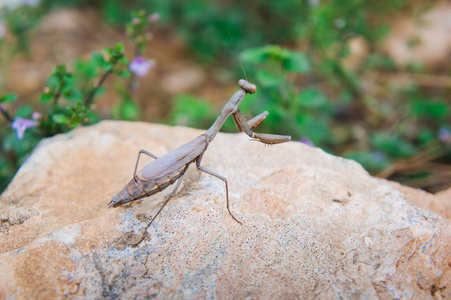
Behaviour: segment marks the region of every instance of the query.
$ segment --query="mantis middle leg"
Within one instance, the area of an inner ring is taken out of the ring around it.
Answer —
[[[224,177],[208,169],[201,166],[200,167],[200,163],[202,159],[202,155],[198,157],[196,161],[196,165],[199,170],[215,177],[221,180],[225,183],[226,193],[226,197],[227,209],[229,213],[235,221],[242,225],[242,221],[241,223],[232,213],[229,206],[228,187],[227,179]]]

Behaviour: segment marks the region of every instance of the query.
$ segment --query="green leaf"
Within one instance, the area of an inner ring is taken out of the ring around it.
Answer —
[[[56,91],[60,85],[60,80],[56,74],[53,74],[48,77],[47,85],[52,91]]]
[[[88,124],[92,124],[100,121],[101,119],[97,114],[91,111],[90,110],[87,114],[88,122]]]
[[[57,65],[54,70],[54,74],[55,73],[65,74],[66,72],[66,66],[63,64],[59,65]]]
[[[242,52],[240,56],[243,62],[250,63],[266,63],[270,60],[274,60],[277,61],[282,62],[290,57],[291,51],[287,49],[282,48],[276,45],[269,45],[261,47],[252,48]]]
[[[390,155],[394,157],[404,158],[409,157],[417,153],[417,151],[414,146],[405,140],[401,137],[393,135],[383,132],[375,133],[369,138],[371,142],[375,148],[379,149]]]
[[[434,119],[440,119],[445,117],[449,114],[450,110],[446,102],[441,100],[432,100],[428,99],[424,100],[415,99],[411,105],[411,109],[412,113],[416,116],[421,116],[428,117]]]
[[[33,108],[29,105],[24,105],[20,107],[16,110],[15,116],[18,117],[25,118],[29,118],[33,112]]]
[[[75,67],[75,73],[76,75],[85,77],[88,79],[92,79],[98,76],[97,68],[96,67],[96,62],[95,64],[92,60],[88,62],[80,61],[76,61],[74,65]]]
[[[91,56],[91,60],[94,64],[97,67],[101,67],[106,63],[104,58],[102,54],[97,52],[93,52]]]
[[[39,101],[43,103],[46,103],[51,102],[51,101],[53,97],[50,93],[42,93],[40,96],[40,97]]]
[[[125,65],[128,65],[129,61],[129,59],[125,56],[120,56],[122,57],[118,60]]]
[[[425,144],[432,141],[436,139],[437,136],[436,133],[429,128],[421,128],[418,134],[418,139],[420,143],[421,144]]]
[[[374,152],[366,151],[359,151],[355,152],[350,152],[345,154],[344,157],[350,159],[354,160],[361,164],[366,169],[371,172],[379,172],[389,167],[391,162],[389,158],[382,153],[378,151],[372,151]]]
[[[284,78],[273,73],[265,70],[259,70],[256,74],[256,78],[261,85],[265,87],[273,87],[277,86],[283,82]]]
[[[60,124],[67,124],[69,120],[66,115],[65,115],[61,113],[57,113],[52,115],[52,119],[55,123]]]
[[[284,60],[283,64],[286,71],[296,72],[303,73],[308,73],[310,70],[310,62],[306,55],[302,53],[296,52],[292,52],[288,58]]]
[[[264,122],[261,126],[265,126],[269,128],[277,128],[284,125],[288,119],[289,114],[286,109],[285,109],[276,103],[272,102],[274,103],[269,103],[260,109],[262,110],[266,110],[270,112],[270,117],[266,118]]]
[[[105,63],[102,67],[103,71],[107,72],[111,70],[113,68],[113,64],[109,62]]]
[[[106,47],[105,49],[104,47],[102,51],[108,55],[111,56],[113,55],[113,49],[111,48]]]
[[[262,47],[258,47],[260,48],[252,48],[244,51],[240,53],[240,59],[245,63],[254,64],[265,63],[266,54]]]
[[[299,114],[296,118],[299,130],[303,136],[308,136],[316,146],[317,145],[332,139],[330,129],[327,119],[319,118],[306,113],[307,114]]]
[[[285,71],[293,72],[306,73],[310,71],[310,62],[307,56],[302,53],[289,50],[276,45],[269,45],[263,47],[253,48],[243,51],[240,55],[241,60],[246,63],[257,64],[268,64],[271,60],[283,65]]]
[[[116,72],[118,73],[117,74],[122,77],[125,78],[129,78],[131,74],[130,71],[126,70],[120,70]]]
[[[212,121],[216,117],[209,103],[195,96],[187,95],[178,95],[175,99],[173,108],[170,117],[173,124],[178,125],[188,126],[198,128],[204,128],[210,126]]]
[[[124,47],[123,43],[119,42],[121,43],[117,43],[114,47],[114,50],[120,53],[124,52]]]
[[[122,106],[122,116],[124,120],[137,120],[139,117],[140,111],[139,107],[135,102],[131,101],[126,101]]]
[[[77,89],[75,89],[68,91],[63,94],[64,98],[68,100],[69,101],[74,102],[81,99],[83,95],[81,90]]]
[[[3,95],[0,99],[0,102],[4,103],[8,103],[13,102],[17,100],[17,95],[15,94],[7,94]]]
[[[317,108],[323,106],[327,104],[327,97],[320,91],[316,89],[312,88],[308,88],[301,91],[295,101],[297,105],[298,105],[305,108]]]

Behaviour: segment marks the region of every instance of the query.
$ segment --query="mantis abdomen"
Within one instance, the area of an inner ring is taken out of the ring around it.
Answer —
[[[129,183],[111,200],[110,206],[116,207],[123,204],[141,199],[155,194],[160,192],[176,182],[185,172],[191,162],[171,172],[154,179],[142,179],[137,175],[129,181]]]

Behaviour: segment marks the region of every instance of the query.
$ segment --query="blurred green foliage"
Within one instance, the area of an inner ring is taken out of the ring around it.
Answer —
[[[120,79],[116,82],[115,91],[119,97],[119,101],[112,109],[112,117],[127,120],[138,120],[140,109],[133,97],[134,78],[131,67],[129,71],[129,61],[124,53],[125,49],[122,43],[118,43],[110,48],[105,48],[100,52],[93,52],[89,60],[75,60],[71,72],[65,64],[58,65],[48,77],[46,85],[39,97],[40,106],[45,108],[44,112],[35,111],[33,106],[21,104],[15,110],[14,116],[3,106],[19,99],[16,95],[10,93],[0,94],[0,113],[10,126],[1,128],[0,134],[2,138],[0,152],[0,192],[4,189],[20,165],[41,139],[47,137],[66,132],[78,126],[93,124],[101,119],[100,115],[91,109],[97,97],[106,91],[104,84],[107,79],[113,75]],[[148,15],[143,11],[133,13],[127,28],[131,41],[136,47],[135,55],[145,50],[148,41],[147,32],[144,28],[149,25]],[[149,64],[143,71],[142,68],[137,76],[143,76],[151,66],[141,55],[134,65],[139,68],[141,64]],[[20,11],[24,13],[22,5],[15,9],[5,8],[4,12],[13,12]],[[27,43],[17,43],[17,50],[27,50],[20,47],[26,47]],[[35,15],[40,9],[32,7]],[[27,38],[23,36],[18,37],[18,41]],[[22,32],[11,31],[15,34],[22,34]]]
[[[245,97],[240,109],[253,116],[267,109],[270,114],[258,131],[292,135],[294,140],[307,139],[327,151],[357,160],[372,172],[380,172],[396,166],[400,161],[440,159],[439,163],[450,161],[451,130],[450,89],[429,87],[387,81],[377,83],[378,89],[367,87],[372,74],[393,74],[397,72],[424,73],[425,67],[414,61],[400,68],[385,54],[378,50],[377,44],[390,32],[389,22],[396,16],[424,10],[438,1],[425,3],[402,0],[358,1],[293,0],[281,1],[258,0],[246,1],[168,0],[164,1],[150,0],[119,1],[101,0],[92,1],[80,0],[59,1],[55,0],[42,0],[39,6],[23,7],[4,18],[11,32],[18,37],[20,48],[27,48],[26,36],[43,14],[62,6],[93,7],[100,11],[105,20],[116,27],[130,20],[130,13],[138,9],[160,13],[163,26],[178,33],[201,64],[229,68],[234,63],[237,76],[241,76],[234,48],[241,50],[240,58],[258,88],[256,95]],[[72,74],[60,66],[49,79],[48,89],[41,97],[41,101],[49,103],[51,111],[45,125],[46,136],[70,129],[88,118],[89,122],[95,122],[97,117],[84,114],[83,104],[62,108],[55,107],[52,101],[58,93],[67,101],[73,103],[103,91],[89,83],[103,72],[108,72],[102,61],[103,55],[95,53],[90,62],[76,62]],[[192,95],[179,95],[174,98],[173,108],[166,121],[170,123],[202,128],[209,127],[218,114],[207,102]],[[132,96],[132,90],[129,85],[119,85],[120,102],[112,109],[113,118],[134,119],[139,118],[139,109]],[[147,43],[145,32],[148,21],[142,13],[137,12],[131,15],[141,21],[126,25],[126,31],[136,46],[135,56],[140,54]],[[346,67],[345,60],[351,54],[350,40],[357,37],[365,41],[369,50],[364,60],[353,69]],[[21,157],[34,147],[31,136],[14,151]],[[426,177],[431,173],[426,170],[405,176],[415,180]],[[33,110],[23,106],[16,114],[26,117]],[[4,150],[0,160],[9,162],[10,150]],[[422,42],[413,37],[408,43],[413,49]],[[451,66],[443,66],[437,74],[449,74]],[[0,174],[18,167],[6,163]],[[233,122],[229,120],[224,126],[224,130],[233,130]],[[4,101],[13,101],[14,96],[4,95]],[[127,76],[119,70],[118,75]]]
[[[105,48],[102,53],[93,53],[89,61],[75,61],[75,74],[69,72],[64,64],[55,67],[52,74],[48,77],[47,84],[40,96],[39,101],[45,105],[46,109],[45,113],[36,113],[31,105],[22,105],[17,108],[13,118],[4,108],[2,104],[13,102],[17,100],[17,96],[13,94],[5,94],[0,97],[0,110],[15,132],[9,128],[2,128],[1,134],[2,138],[2,146],[0,154],[0,160],[2,164],[0,170],[0,189],[4,188],[22,162],[42,138],[65,132],[83,124],[91,124],[97,122],[100,118],[97,114],[93,113],[90,108],[95,98],[102,90],[102,85],[108,74],[115,74],[129,78],[126,68],[127,60],[123,53],[123,44],[118,44],[111,48]],[[94,85],[93,80],[99,76],[102,78]]]

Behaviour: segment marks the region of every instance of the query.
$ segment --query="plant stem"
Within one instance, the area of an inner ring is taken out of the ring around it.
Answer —
[[[108,76],[112,73],[112,69],[111,69],[106,72],[103,75],[95,88],[92,89],[86,96],[84,100],[84,103],[87,110],[92,104],[94,97],[94,96],[97,91],[103,84]]]
[[[62,87],[61,83],[56,94],[53,96],[51,104],[54,109],[56,108],[56,105],[59,98],[61,94],[61,85]]]
[[[11,116],[4,108],[1,104],[0,102],[0,112],[6,120],[10,123],[14,120],[13,119]]]

